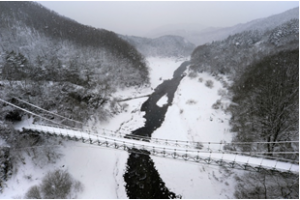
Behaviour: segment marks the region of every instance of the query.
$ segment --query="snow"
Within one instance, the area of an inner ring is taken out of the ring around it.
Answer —
[[[91,126],[96,130],[102,129],[106,129],[111,130],[115,132],[130,133],[131,131],[144,126],[145,122],[145,120],[142,116],[144,115],[144,112],[140,111],[141,104],[148,98],[144,97],[146,98],[140,98],[124,102],[120,102],[121,105],[127,104],[128,106],[125,111],[121,112],[116,115],[111,119],[108,121],[106,121],[94,124]]]
[[[65,155],[64,163],[69,169],[69,173],[73,175],[74,178],[81,181],[84,185],[84,189],[78,198],[86,198],[84,199],[99,198],[103,199],[110,198],[126,198],[125,185],[122,175],[125,171],[125,164],[127,160],[128,154],[127,152],[119,151],[115,151],[110,149],[93,146],[87,144],[83,144],[76,142],[70,142],[64,151]]]
[[[169,189],[177,194],[181,194],[183,199],[217,199],[234,198],[233,194],[234,190],[234,181],[233,177],[225,178],[229,175],[225,171],[214,165],[201,164],[197,164],[174,160],[167,160],[163,158],[152,157],[155,163],[156,168],[159,172],[162,179],[166,184]]]
[[[166,116],[165,122],[160,129],[157,130],[153,135],[153,137],[157,137],[171,139],[184,139],[189,141],[204,142],[216,142],[225,141],[230,142],[232,136],[229,130],[230,128],[229,123],[230,115],[226,115],[224,111],[219,109],[213,109],[212,106],[221,97],[218,93],[219,89],[224,89],[221,83],[207,73],[203,73],[198,77],[192,80],[187,76],[183,78],[175,94],[172,106],[169,107]],[[205,80],[212,80],[214,84],[213,88],[205,87]],[[229,105],[229,99],[223,99],[222,104],[225,107]],[[203,82],[198,82],[199,78],[203,78]]]
[[[163,95],[165,96],[161,97],[157,103],[157,106],[162,107],[168,103],[168,99],[167,95]]]
[[[162,57],[164,58],[156,57],[148,57],[147,60],[150,67],[150,78],[151,86],[153,89],[155,88],[165,80],[170,79],[173,77],[173,74],[175,70],[179,67],[181,63],[187,60],[189,60],[189,58],[180,58],[182,59],[174,58],[170,58]]]
[[[18,170],[6,184],[3,194],[1,194],[1,198],[7,199],[14,198],[22,199],[30,187],[41,183],[43,177],[50,171],[57,169],[66,169],[74,178],[82,183],[84,187],[82,193],[78,194],[77,198],[127,198],[124,185],[125,184],[122,176],[125,170],[128,153],[90,145],[77,142],[67,141],[69,142],[64,142],[64,147],[57,147],[64,155],[62,159],[56,160],[58,161],[41,167],[34,165],[28,156],[24,154],[23,156],[25,159],[24,164],[18,165]],[[31,179],[26,178],[31,176]]]

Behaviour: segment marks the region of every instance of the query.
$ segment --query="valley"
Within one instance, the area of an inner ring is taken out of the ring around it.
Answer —
[[[299,7],[272,16],[225,28],[198,29],[197,33],[177,31],[177,35],[160,35],[156,38],[150,38],[124,35],[82,24],[58,14],[35,2],[0,2],[0,167],[0,198],[8,199],[35,198],[72,198],[125,199],[129,198],[148,199],[182,198],[187,199],[252,198],[299,198],[299,174],[289,170],[281,171],[276,168],[277,163],[299,165]],[[155,156],[145,150],[123,151],[42,134],[30,130],[18,131],[22,124],[58,125],[94,133],[104,132],[122,135],[134,142],[139,136],[146,137],[149,143],[150,138],[184,141],[198,145],[194,149],[235,155],[232,167],[220,164],[190,162]],[[261,165],[247,169],[249,158],[243,170],[234,167],[236,155],[246,155],[255,158],[277,160],[273,169],[264,169]],[[12,104],[32,111],[35,116],[16,108]]]

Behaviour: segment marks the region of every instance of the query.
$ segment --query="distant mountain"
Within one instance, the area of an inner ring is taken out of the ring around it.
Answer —
[[[197,46],[202,44],[209,43],[213,41],[217,41],[225,39],[230,35],[231,35],[245,31],[256,30],[260,31],[269,30],[274,28],[279,25],[292,19],[299,19],[299,8],[294,8],[282,13],[265,18],[258,19],[251,21],[247,23],[240,24],[230,27],[210,27],[199,24],[175,24],[163,26],[156,29],[146,34],[146,37],[155,38],[160,37],[166,35],[173,35],[180,36],[184,38]]]
[[[173,35],[180,36],[186,38],[187,38],[191,35],[197,34],[210,27],[204,25],[198,24],[170,24],[168,25],[162,26],[155,29],[147,33],[145,36],[149,38],[156,38],[167,35]]]
[[[128,42],[138,49],[137,50],[146,56],[152,56],[171,57],[169,56],[175,57],[179,57],[188,56],[191,54],[195,47],[195,45],[191,43],[182,37],[178,36],[168,35],[160,37],[153,39],[140,37],[130,36],[120,36],[120,37]]]
[[[105,118],[105,109],[102,104],[109,102],[109,96],[118,87],[125,87],[125,85],[139,85],[149,82],[148,69],[144,58],[132,45],[118,37],[115,33],[102,29],[98,29],[80,24],[75,21],[59,15],[34,2],[10,2],[0,1],[0,80],[5,87],[0,89],[0,97],[9,100],[14,96],[25,99],[48,110],[55,110],[63,115],[85,121],[93,114]],[[0,116],[4,115],[0,108]],[[7,80],[11,84],[6,84]]]
[[[222,40],[226,38],[230,35],[231,35],[245,31],[255,31],[253,30],[261,31],[270,30],[292,19],[299,19],[299,7],[293,9],[291,9],[285,12],[265,18],[254,20],[247,23],[235,25],[235,26],[223,28],[216,28],[211,30],[207,29],[203,30],[199,33],[197,33],[186,38],[188,40],[192,42],[197,45],[208,43],[213,41],[217,41]]]

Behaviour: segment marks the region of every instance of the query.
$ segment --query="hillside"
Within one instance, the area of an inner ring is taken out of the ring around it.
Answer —
[[[0,1],[0,98],[19,105],[30,110],[35,109],[15,99],[18,98],[58,114],[84,123],[92,119],[99,121],[108,120],[114,113],[116,102],[111,96],[117,89],[134,86],[140,86],[149,82],[148,69],[144,57],[131,45],[112,32],[83,25],[49,10],[34,2],[6,2]],[[24,133],[20,134],[12,128],[12,122],[27,119],[27,114],[6,104],[0,103],[0,142],[1,146],[0,153],[0,193],[5,185],[7,180],[18,171],[20,164],[25,163],[23,152],[28,153],[35,166],[44,166],[55,162],[62,155],[52,146],[61,144],[61,141],[43,136]],[[82,125],[43,114],[42,116],[58,123],[74,127]],[[51,146],[41,150],[29,149],[34,145]],[[27,149],[29,151],[20,151],[15,149]],[[37,110],[33,111],[40,114]]]
[[[182,37],[178,36],[169,35],[165,35],[154,39],[140,37],[132,36],[119,36],[123,39],[127,41],[131,44],[138,49],[139,52],[146,56],[172,57],[185,57],[190,55],[194,49],[195,48],[194,44],[191,43]]]
[[[226,110],[232,114],[231,122],[231,131],[235,133],[234,141],[243,142],[251,142],[255,141],[270,142],[298,140],[299,135],[298,126],[298,95],[299,87],[298,83],[299,59],[299,19],[292,19],[269,30],[261,31],[256,30],[243,32],[230,36],[224,40],[198,46],[193,53],[191,58],[190,77],[195,73],[209,72],[215,76],[223,74],[230,78],[233,82],[230,90],[233,96],[231,106]],[[273,153],[284,149],[287,151],[298,152],[298,147],[277,146],[268,144],[263,147],[241,147],[240,151],[249,151],[253,148],[260,148],[260,151],[266,152],[273,157]]]
[[[262,32],[256,30],[243,32],[230,36],[224,40],[213,42],[210,44],[201,45],[196,48],[192,54],[191,60],[192,64],[191,69],[197,71],[208,71],[211,73],[219,74],[219,73],[228,75],[233,79],[238,78],[244,71],[247,66],[254,62],[258,61],[266,56],[274,54],[284,50],[289,50],[298,49],[299,35],[299,19],[293,19],[280,25],[273,29]]]
[[[109,95],[118,87],[122,88],[126,86],[146,84],[149,80],[146,63],[142,55],[131,45],[112,32],[83,25],[49,10],[34,2],[0,2],[0,26],[1,32],[0,39],[1,43],[0,48],[0,75],[2,87],[0,92],[2,98],[9,100],[15,96],[25,99],[48,110],[55,110],[59,113],[84,122],[92,115],[101,116],[104,120],[110,112],[103,108],[103,104],[110,102]],[[0,115],[5,116],[7,111]]]

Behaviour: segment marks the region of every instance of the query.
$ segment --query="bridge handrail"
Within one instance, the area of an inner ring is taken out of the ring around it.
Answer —
[[[229,143],[225,141],[217,142],[202,142],[186,141],[180,140],[166,139],[150,137],[145,136],[141,136],[130,134],[126,134],[126,136],[134,137],[135,138],[140,139],[138,138],[144,139],[155,140],[175,142],[190,143],[197,144],[201,143],[202,144],[217,144],[215,145],[224,144],[266,144],[283,143],[299,143],[299,141],[286,141],[268,142],[264,142],[260,141],[254,142],[231,142]]]
[[[206,153],[213,154],[217,153],[237,155],[256,156],[254,157],[265,158],[286,162],[300,163],[298,162],[300,161],[290,160],[292,159],[281,158],[268,156],[264,155],[269,153],[267,152],[247,152],[227,151],[220,151],[206,150],[192,149],[172,148],[160,146],[153,146],[153,143],[146,142],[142,141],[137,142],[139,143],[127,141],[121,140],[117,138],[110,138],[103,136],[102,137],[98,135],[98,137],[94,139],[100,141],[113,141],[113,143],[118,144],[124,145],[126,144],[131,145],[132,149],[133,148],[143,147],[144,150],[150,150],[154,149],[159,150],[163,150],[167,152],[184,152],[184,154],[193,153]],[[283,155],[290,154],[295,154],[298,152],[273,152],[273,154],[285,154]],[[53,130],[51,130],[47,129],[47,132],[51,132],[57,135],[59,135]],[[89,135],[90,136],[84,138],[91,140],[91,136]],[[29,130],[33,128],[24,128],[25,130]],[[70,136],[72,135],[68,134],[66,135]],[[96,134],[93,136],[97,136]]]
[[[212,151],[214,150],[209,148],[205,151],[206,150],[202,150],[199,152],[205,152],[220,153],[224,152],[227,153],[234,154],[238,153],[239,155],[241,154],[253,156],[261,155],[258,157],[262,157],[262,155],[267,158],[267,157],[270,159],[274,159],[275,157],[265,155],[268,154],[295,154],[295,152],[270,152],[272,153],[266,152],[245,152],[237,151],[223,150],[219,149],[218,151]],[[166,142],[159,143],[155,142],[148,137],[136,137],[134,138],[143,139],[150,139],[149,142],[153,144],[157,144],[169,146],[182,147],[176,143],[171,144],[169,140],[166,144]],[[191,150],[194,149],[197,151],[201,149],[198,148],[197,150],[196,146],[190,145],[187,144],[199,144],[196,142],[183,141],[183,146],[185,148],[187,148]],[[55,124],[48,125],[44,127],[48,127],[61,128],[67,130],[71,130],[86,133],[85,131],[82,131],[82,129],[76,128],[70,128],[66,129],[66,128],[60,125],[53,125]],[[107,134],[100,134],[92,132],[87,133],[89,134],[100,137],[106,136]],[[116,134],[108,134],[108,136],[114,137],[117,141],[118,139],[115,138],[119,138],[121,137],[115,137]],[[222,143],[215,143],[218,144],[224,144]],[[284,160],[284,158],[280,158],[280,159]],[[170,140],[173,141],[178,141],[176,140]],[[226,144],[231,144],[229,143],[223,143]],[[109,138],[112,139],[114,138]]]

